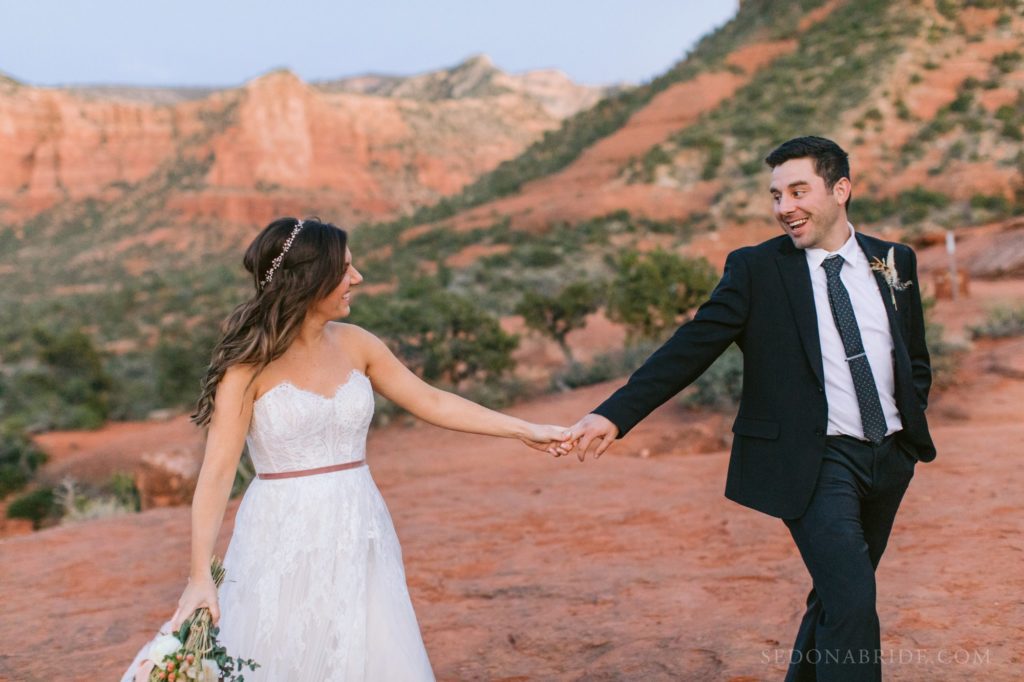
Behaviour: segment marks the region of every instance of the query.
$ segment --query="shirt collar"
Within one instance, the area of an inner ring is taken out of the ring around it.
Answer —
[[[851,265],[859,265],[860,261],[864,256],[855,238],[855,230],[852,223],[847,222],[850,234],[845,243],[836,252],[830,252],[824,249],[816,248],[811,248],[805,249],[806,258],[809,264],[812,269],[819,267],[827,257],[836,254],[842,256],[845,262]]]

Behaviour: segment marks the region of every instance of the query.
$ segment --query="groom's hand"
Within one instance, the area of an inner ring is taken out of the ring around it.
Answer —
[[[578,459],[582,462],[592,447],[595,459],[600,457],[614,441],[618,434],[618,428],[609,419],[594,413],[590,413],[581,419],[574,425],[570,429],[573,438],[572,443],[578,443],[577,450]],[[558,456],[570,453],[572,448],[566,448],[567,443],[562,443],[558,449]]]

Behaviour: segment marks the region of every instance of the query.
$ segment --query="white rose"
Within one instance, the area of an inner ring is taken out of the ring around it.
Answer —
[[[180,649],[182,645],[180,641],[172,635],[160,635],[151,643],[147,656],[148,659],[159,665],[162,663],[165,657],[174,653]]]
[[[221,675],[221,671],[216,661],[209,659],[203,659],[201,663],[199,676],[198,677],[199,682],[219,682]]]

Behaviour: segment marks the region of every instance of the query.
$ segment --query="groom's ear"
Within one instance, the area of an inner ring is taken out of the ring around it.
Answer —
[[[852,192],[852,181],[848,178],[844,177],[837,180],[832,189],[833,195],[838,205],[843,206],[847,204]]]

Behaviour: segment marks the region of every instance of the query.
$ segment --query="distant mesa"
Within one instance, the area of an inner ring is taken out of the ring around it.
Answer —
[[[578,85],[558,72],[534,72],[513,77],[496,68],[489,58],[478,54],[450,68],[412,76],[368,76],[310,85],[288,68],[275,68],[235,87],[142,87],[119,85],[33,86],[0,74],[0,129],[11,132],[0,146],[0,226],[32,217],[66,202],[71,213],[85,207],[74,202],[100,199],[114,215],[139,203],[144,195],[190,226],[198,219],[233,225],[259,224],[268,214],[298,212],[307,205],[349,224],[394,217],[450,195],[559,127],[564,118],[600,100],[604,89]]]
[[[593,87],[575,83],[565,74],[554,69],[529,71],[521,74],[509,74],[496,67],[490,57],[484,54],[476,54],[452,67],[410,76],[371,74],[314,83],[314,87],[325,92],[358,94],[425,101],[436,101],[491,97],[509,93],[517,93],[537,100],[550,115],[561,119],[588,107],[622,86],[618,85]]]

